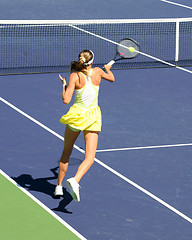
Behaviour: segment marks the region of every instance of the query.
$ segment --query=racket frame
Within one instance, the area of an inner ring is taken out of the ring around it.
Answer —
[[[138,56],[140,50],[140,46],[138,42],[130,38],[125,38],[120,40],[119,44],[121,44],[122,41],[128,40],[134,43],[137,47],[136,53],[138,53],[134,56],[130,57],[125,57],[121,56],[119,52],[118,53],[118,48],[120,45],[117,45],[116,49],[116,53],[114,59],[110,61],[107,65],[111,65],[111,66],[117,61],[127,59],[132,59]],[[124,46],[123,43],[122,46]]]

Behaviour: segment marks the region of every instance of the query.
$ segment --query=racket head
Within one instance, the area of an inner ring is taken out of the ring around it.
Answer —
[[[139,54],[140,48],[139,44],[134,40],[130,38],[124,38],[126,39],[122,39],[119,43],[119,45],[117,45],[116,53],[116,57],[115,61],[123,59],[130,59],[134,58]],[[128,48],[129,48],[132,47],[137,51],[131,52],[130,52]]]

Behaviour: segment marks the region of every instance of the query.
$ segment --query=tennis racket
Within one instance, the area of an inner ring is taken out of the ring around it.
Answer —
[[[122,39],[118,44],[116,50],[116,54],[113,60],[112,60],[106,65],[110,65],[112,66],[117,61],[125,59],[130,59],[134,58],[139,54],[140,48],[139,44],[134,40],[129,38],[125,38],[127,39]]]

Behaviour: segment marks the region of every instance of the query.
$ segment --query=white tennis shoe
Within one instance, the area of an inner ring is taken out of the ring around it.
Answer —
[[[57,186],[56,186],[54,194],[56,196],[63,196],[63,187],[59,185]]]
[[[80,186],[75,179],[76,178],[69,178],[71,179],[67,179],[66,183],[68,187],[70,190],[71,195],[75,201],[79,202],[80,200],[80,196],[79,192]]]

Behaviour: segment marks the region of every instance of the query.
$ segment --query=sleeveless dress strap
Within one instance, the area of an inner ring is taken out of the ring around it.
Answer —
[[[93,69],[91,69],[88,74],[89,75],[87,75],[82,72],[80,72],[84,77],[86,81],[87,82],[91,80],[92,76]]]

